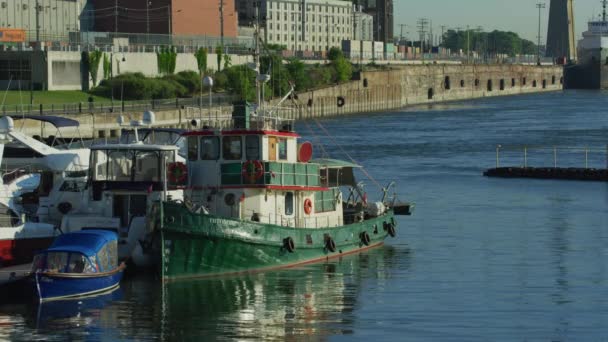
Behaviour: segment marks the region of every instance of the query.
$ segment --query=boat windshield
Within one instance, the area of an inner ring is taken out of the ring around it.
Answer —
[[[130,182],[161,182],[163,179],[162,169],[165,164],[175,162],[175,151],[137,150],[97,150],[92,152],[93,177],[93,181]]]
[[[38,254],[34,259],[32,266],[32,272],[70,273],[97,273],[99,269],[95,257],[87,257],[81,253],[73,252],[47,252],[49,253]]]

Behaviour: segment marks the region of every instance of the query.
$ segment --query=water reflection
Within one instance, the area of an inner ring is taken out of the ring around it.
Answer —
[[[53,340],[80,339],[86,336],[101,335],[102,329],[97,325],[100,320],[107,319],[107,316],[112,314],[112,310],[107,307],[124,296],[120,288],[111,292],[93,297],[75,300],[57,301],[39,304],[33,303],[18,305],[13,304],[0,307],[0,326],[4,326],[0,335],[0,340],[22,340],[26,336],[32,336],[25,339],[38,339]],[[105,334],[111,336],[113,334]]]
[[[356,323],[353,311],[357,305],[363,279],[390,278],[392,266],[398,253],[395,248],[389,246],[323,264],[310,265],[303,268],[240,277],[169,283],[163,290],[161,337],[171,339],[189,339],[201,336],[211,339],[220,338],[253,338],[266,340],[283,339],[297,336],[318,339],[326,336],[351,334]],[[399,257],[409,258],[410,254],[406,252]],[[400,259],[400,264],[409,262]]]

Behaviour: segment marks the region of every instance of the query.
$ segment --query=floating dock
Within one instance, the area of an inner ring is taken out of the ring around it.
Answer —
[[[483,175],[487,177],[512,178],[554,179],[563,180],[592,181],[608,181],[608,169],[578,168],[534,167],[500,167],[486,170]]]

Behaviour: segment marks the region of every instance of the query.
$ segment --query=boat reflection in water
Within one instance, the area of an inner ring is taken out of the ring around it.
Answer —
[[[124,280],[117,292],[100,297],[68,302],[45,302],[38,312],[37,307],[24,305],[0,306],[0,340],[21,340],[28,336],[33,340],[42,339],[75,340],[189,340],[248,339],[263,340],[306,339],[319,340],[330,336],[351,334],[360,324],[356,310],[373,306],[381,292],[376,290],[386,286],[395,271],[401,272],[410,265],[412,256],[405,246],[383,246],[368,251],[323,263],[293,269],[242,276],[171,282],[161,285],[157,278],[150,274],[137,275]]]
[[[119,287],[106,293],[84,298],[69,300],[46,302],[36,305],[36,327],[40,330],[50,330],[82,328],[86,330],[90,326],[92,322],[100,317],[104,309],[114,301],[123,299],[123,292]]]
[[[356,255],[349,256],[322,264],[313,264],[305,267],[277,272],[262,273],[248,276],[165,283],[163,291],[163,316],[161,324],[161,338],[176,339],[188,339],[203,336],[212,340],[216,337],[231,338],[281,339],[292,336],[321,337],[351,333],[355,324],[353,312],[358,305],[361,281],[372,281],[390,277],[390,270],[395,268],[393,263],[410,264],[403,259],[409,257],[409,251],[400,251],[388,245]]]

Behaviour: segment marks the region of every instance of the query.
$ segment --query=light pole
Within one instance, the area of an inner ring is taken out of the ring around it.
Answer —
[[[537,46],[538,48],[537,63],[540,67],[541,63],[541,47],[540,43],[541,37],[541,13],[542,9],[546,8],[546,7],[545,3],[537,3],[536,6],[537,7],[539,11],[538,22],[538,40]]]
[[[203,85],[209,87],[209,122],[211,119],[212,97],[212,95],[213,79],[209,76],[205,76],[202,80]],[[200,113],[200,115],[199,119],[200,119],[202,123],[202,107]],[[202,86],[201,89],[201,102],[200,102],[202,105]]]

